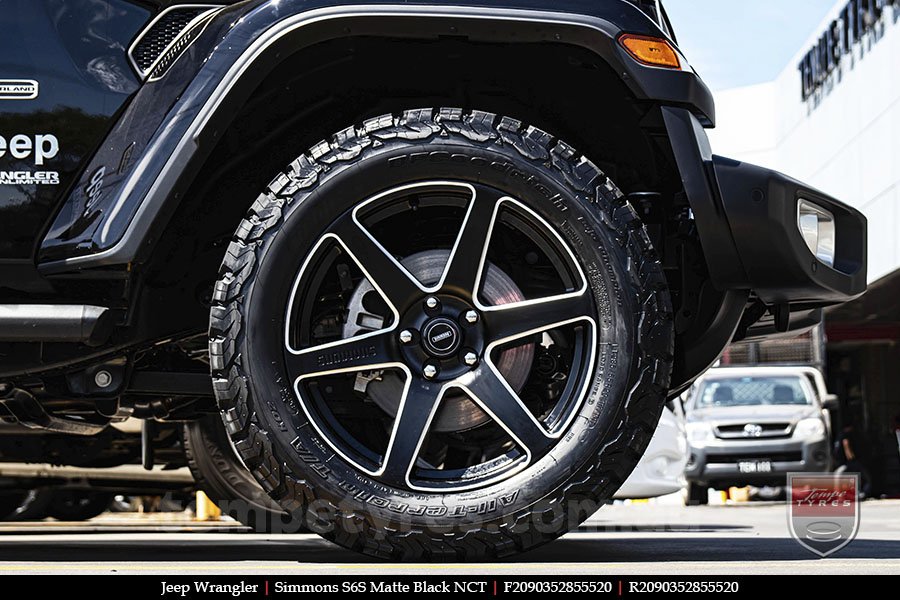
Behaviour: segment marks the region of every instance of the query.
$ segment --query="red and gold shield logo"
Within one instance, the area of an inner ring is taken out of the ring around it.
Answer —
[[[859,525],[859,476],[855,474],[836,474],[790,473],[788,477],[788,522],[791,535],[805,548],[822,557],[830,556],[851,542],[857,534]]]

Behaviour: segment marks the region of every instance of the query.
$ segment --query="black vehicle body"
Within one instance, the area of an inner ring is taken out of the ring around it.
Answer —
[[[0,172],[58,173],[58,184],[0,184],[0,413],[5,421],[40,430],[92,436],[119,419],[189,420],[215,410],[205,353],[209,306],[216,274],[234,227],[270,174],[294,157],[296,146],[308,146],[344,124],[433,99],[518,115],[572,140],[615,177],[641,215],[663,260],[675,303],[676,351],[672,395],[684,389],[715,361],[732,339],[798,331],[818,323],[822,308],[861,295],[866,285],[865,220],[857,211],[786,176],[712,155],[704,129],[715,125],[713,95],[681,55],[682,69],[664,69],[639,63],[617,42],[624,32],[676,41],[656,3],[619,0],[467,0],[462,2],[299,0],[190,1],[166,0],[0,0],[0,80],[39,83],[35,99],[0,99]],[[797,199],[812,198],[835,215],[839,238],[834,269],[815,260],[796,226]],[[433,67],[414,85],[394,79],[396,65]],[[586,129],[567,116],[601,109],[608,117]],[[584,77],[576,88],[568,77],[575,70]],[[543,88],[541,77],[555,83],[555,92]]]

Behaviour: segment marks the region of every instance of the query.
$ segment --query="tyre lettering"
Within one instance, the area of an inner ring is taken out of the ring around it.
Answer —
[[[591,438],[603,412],[604,407],[608,404],[611,390],[611,386],[606,384],[607,374],[616,372],[618,365],[618,344],[604,344],[601,355],[598,359],[598,366],[593,382],[593,389],[587,402],[588,406],[597,406],[588,418],[588,424],[579,436],[579,441],[584,444]]]
[[[270,414],[274,420],[279,431],[283,432],[287,432],[287,427],[278,409],[274,403],[270,401],[266,401],[266,405]]]
[[[581,225],[583,233],[588,236],[595,242],[600,243],[600,239],[597,233],[593,227],[586,220],[582,215],[577,218],[578,223]]]
[[[280,393],[282,404],[287,407],[292,416],[297,417],[302,413],[292,390],[282,387]]]
[[[622,290],[617,277],[611,263],[608,251],[603,245],[598,245],[597,250],[601,257],[603,262],[603,268],[611,275],[610,280],[617,306],[621,309],[623,305]],[[609,292],[608,288],[605,292],[606,294],[607,304],[609,304]]]
[[[328,476],[331,471],[319,458],[307,449],[301,442],[299,437],[296,437],[291,443],[292,448],[294,449],[300,459],[311,467],[318,475],[324,479],[328,479]]]
[[[561,194],[556,194],[550,199],[553,204],[556,208],[562,212],[566,212],[569,210],[564,198]]]
[[[585,266],[589,285],[593,292],[599,313],[600,329],[609,329],[612,325],[612,314],[608,289],[603,278],[603,274],[598,266],[593,262]]]
[[[317,355],[316,359],[318,367],[323,367],[336,366],[344,363],[362,359],[373,358],[377,355],[377,348],[373,345],[368,346],[361,346],[336,352],[330,352]]]
[[[346,481],[339,481],[338,486],[350,495],[355,500],[374,506],[386,509],[393,513],[420,516],[438,517],[442,516],[455,517],[462,517],[470,515],[484,515],[494,513],[514,504],[520,491],[515,490],[508,494],[501,495],[496,498],[481,501],[475,504],[457,504],[450,509],[442,506],[427,506],[412,502],[407,503],[395,498],[387,499],[361,489],[354,483]]]
[[[570,243],[579,248],[584,247],[583,239],[579,236],[577,231],[567,219],[560,226],[561,232]]]

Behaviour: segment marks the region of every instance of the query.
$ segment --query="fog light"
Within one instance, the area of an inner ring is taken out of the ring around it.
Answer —
[[[806,244],[817,259],[830,267],[834,267],[836,230],[834,217],[832,213],[807,200],[800,200],[798,204],[798,226]]]

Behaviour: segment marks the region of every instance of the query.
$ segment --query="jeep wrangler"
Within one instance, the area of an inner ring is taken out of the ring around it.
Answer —
[[[866,288],[866,222],[859,212],[808,186],[772,171],[713,155],[704,129],[715,126],[714,98],[683,54],[661,3],[655,0],[356,1],[326,0],[0,0],[0,455],[3,461],[39,461],[100,467],[123,463],[188,462],[215,500],[250,503],[277,520],[297,522],[342,546],[377,557],[399,560],[472,560],[507,556],[549,542],[579,524],[612,496],[643,454],[666,401],[689,387],[734,340],[799,332],[820,322],[823,308],[855,298]],[[142,435],[126,435],[117,427],[130,418],[144,420]]]

